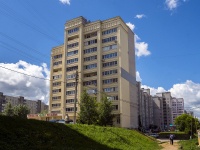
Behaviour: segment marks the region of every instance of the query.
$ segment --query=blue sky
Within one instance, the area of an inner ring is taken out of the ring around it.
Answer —
[[[153,94],[164,91],[170,91],[174,97],[183,97],[187,107],[200,106],[200,71],[199,67],[200,61],[200,37],[200,22],[199,17],[200,11],[199,7],[200,1],[198,0],[116,0],[24,0],[0,0],[0,65],[10,69],[44,78],[49,78],[50,51],[52,47],[63,44],[64,34],[64,23],[68,20],[82,15],[90,21],[103,20],[117,16],[121,16],[122,18],[134,32],[136,36],[136,54],[137,80],[140,80],[145,88],[150,88]],[[48,102],[49,86],[48,80],[41,80],[21,75],[13,72],[4,68],[0,68],[0,90],[6,94],[17,95],[22,95],[28,98],[35,99],[41,99]]]

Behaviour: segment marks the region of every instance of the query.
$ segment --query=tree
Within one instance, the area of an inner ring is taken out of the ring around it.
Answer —
[[[31,113],[30,112],[30,109],[25,105],[20,104],[15,106],[14,107],[14,115],[20,117],[21,118],[25,118],[23,119],[27,118],[27,114]]]
[[[90,96],[86,91],[87,90],[84,90],[81,95],[80,102],[80,111],[78,115],[79,115],[79,120],[77,120],[81,123],[90,125],[91,124],[96,124],[97,122],[98,116],[97,107],[97,105],[98,107],[97,102],[95,98]]]
[[[111,113],[113,109],[112,106],[112,102],[108,100],[108,99],[105,94],[102,96],[101,103],[99,104],[98,111],[99,117],[98,121],[99,125],[101,125],[105,126],[109,124],[112,124],[113,115]]]
[[[14,112],[12,106],[10,102],[8,102],[5,106],[3,114],[6,116],[13,116],[14,114]]]
[[[196,129],[199,124],[199,123],[198,119],[197,119],[190,115],[186,114],[183,114],[179,116],[175,119],[175,124],[177,127],[179,131],[183,131],[183,132],[191,134],[191,130],[193,134],[194,133],[196,132]]]

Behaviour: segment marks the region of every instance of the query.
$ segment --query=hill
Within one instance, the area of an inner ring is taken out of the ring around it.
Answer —
[[[72,125],[67,125],[55,123],[33,120],[29,120],[4,116],[0,116],[0,150],[17,150],[15,149],[23,150],[27,149],[32,150],[115,150],[121,150],[119,149],[128,150],[155,150],[160,148],[157,142],[143,135],[136,131],[121,128],[109,127],[102,127],[91,125],[78,125],[80,124]]]

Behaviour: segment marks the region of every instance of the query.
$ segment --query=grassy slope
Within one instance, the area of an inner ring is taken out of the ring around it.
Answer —
[[[23,120],[23,119],[0,116],[0,150],[13,150],[19,149],[21,150],[26,149],[33,150],[31,149],[54,150],[111,150],[116,149],[131,150],[153,150],[160,149],[157,143],[133,130],[128,130],[120,128],[103,127],[83,125],[67,125],[53,123],[34,120]]]
[[[183,140],[182,142],[182,139],[179,143],[179,145],[181,145],[182,146],[184,150],[200,150],[200,147],[198,147],[198,140],[199,139],[195,138],[191,140]]]

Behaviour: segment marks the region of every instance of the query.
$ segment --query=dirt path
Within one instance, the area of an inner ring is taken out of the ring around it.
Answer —
[[[174,142],[174,145],[172,145],[168,142],[163,142],[165,143],[159,144],[163,147],[162,150],[178,150],[179,146],[177,142]]]

